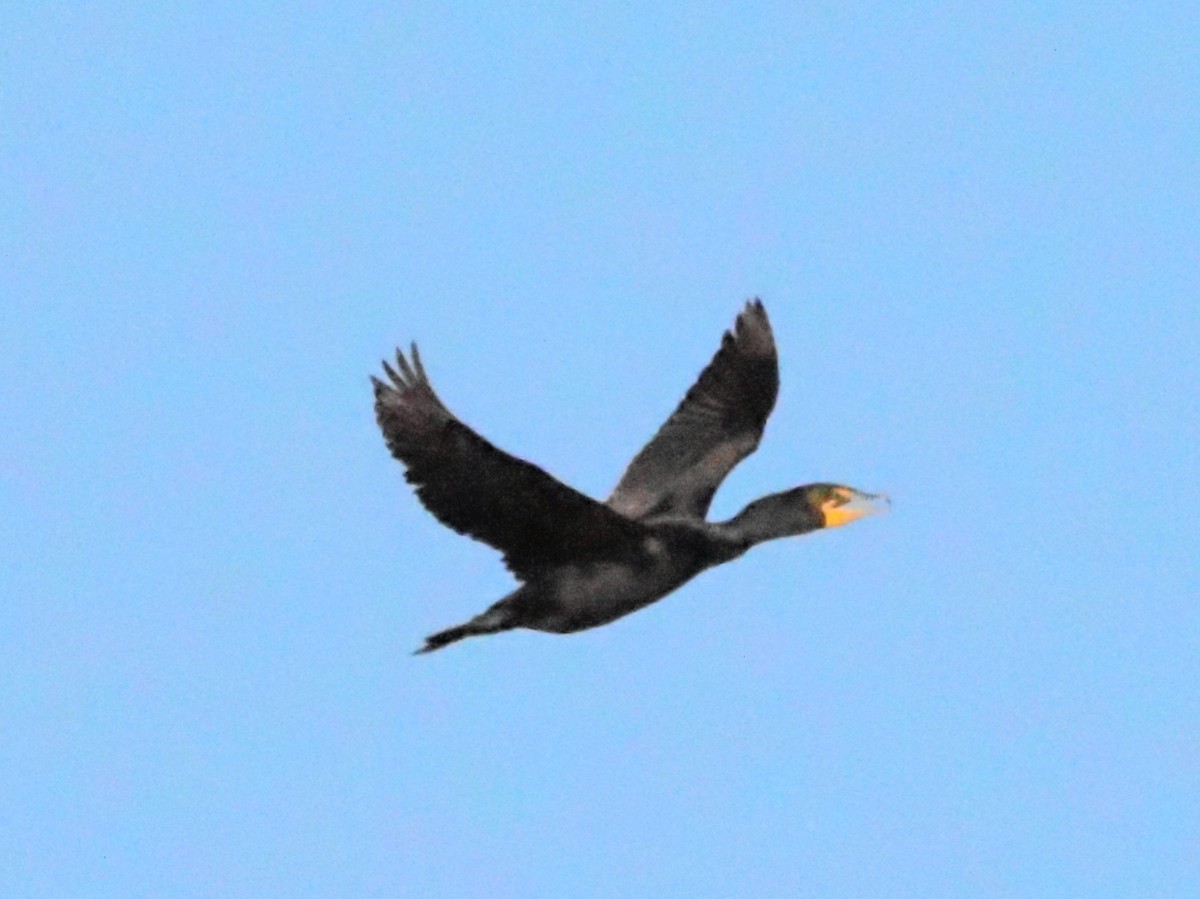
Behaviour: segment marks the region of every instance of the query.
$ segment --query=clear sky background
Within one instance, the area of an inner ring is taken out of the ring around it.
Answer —
[[[794,4],[77,3],[11,0],[0,11],[0,594],[0,893],[6,897],[327,896],[1179,896],[1200,894],[1200,412],[1200,11],[1186,3]],[[445,530],[416,503],[376,431],[367,376],[396,344],[417,338],[442,398],[493,442],[602,497],[706,363],[747,296],[765,300],[781,352],[782,394],[760,451],[732,475],[713,508],[723,518],[757,495],[811,480],[837,480],[896,497],[891,516],[764,547],[614,626],[565,638],[519,631],[412,658],[424,635],[477,613],[511,587],[496,553]]]

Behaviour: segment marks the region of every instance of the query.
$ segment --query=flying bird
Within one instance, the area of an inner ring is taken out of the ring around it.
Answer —
[[[706,516],[715,491],[733,468],[756,449],[777,396],[779,381],[776,347],[766,312],[760,300],[748,302],[707,367],[651,441],[637,454],[606,501],[600,502],[569,487],[538,467],[500,450],[454,416],[434,392],[414,342],[408,359],[397,349],[395,368],[383,361],[387,382],[372,376],[377,420],[391,454],[402,463],[420,501],[443,525],[498,549],[520,587],[468,621],[429,636],[417,653],[431,652],[464,638],[521,628],[569,634],[608,623],[661,599],[707,568],[733,560],[758,543],[841,525],[888,507],[889,499],[833,483],[812,483],[757,499],[728,521],[707,521]]]

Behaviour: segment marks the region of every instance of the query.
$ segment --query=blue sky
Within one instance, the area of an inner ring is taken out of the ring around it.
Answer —
[[[0,10],[0,294],[0,521],[0,637],[0,893],[6,896],[1182,896],[1200,890],[1200,575],[1197,565],[1200,230],[1200,14],[1184,4],[721,4],[17,3]],[[367,375],[394,346],[416,337],[441,397],[488,439],[601,497],[706,363],[746,297],[765,300],[781,351],[782,395],[760,451],[731,476],[713,511],[727,517],[757,495],[811,480],[835,480],[894,494],[891,516],[762,548],[615,625],[567,638],[517,632],[411,658],[424,635],[467,618],[510,588],[497,554],[441,528],[411,496],[374,426]]]

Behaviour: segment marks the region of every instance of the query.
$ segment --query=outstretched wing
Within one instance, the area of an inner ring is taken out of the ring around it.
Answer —
[[[637,549],[645,532],[641,525],[567,486],[535,466],[499,450],[451,414],[432,390],[414,343],[410,362],[397,350],[397,372],[386,361],[382,363],[390,384],[373,377],[376,416],[390,451],[407,469],[406,477],[427,509],[449,528],[500,549],[511,572],[525,581],[545,565],[615,558]]]
[[[779,384],[777,356],[771,328],[761,301],[753,299],[738,316],[734,330],[724,334],[721,347],[669,419],[630,464],[606,505],[635,520],[651,515],[677,515],[703,519],[719,485],[730,471],[757,447],[767,419],[775,403]]]

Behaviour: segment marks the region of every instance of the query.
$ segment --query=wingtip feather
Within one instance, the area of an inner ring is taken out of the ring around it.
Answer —
[[[411,387],[417,380],[412,368],[402,352],[398,347],[396,353],[396,357],[397,365],[406,378],[406,385]]]
[[[420,356],[416,342],[414,340],[411,344],[411,352],[412,360],[418,376],[423,382],[428,382],[428,378],[424,369]]]
[[[385,358],[381,363],[386,374],[396,387],[402,390],[407,387],[406,381],[394,370]]]

